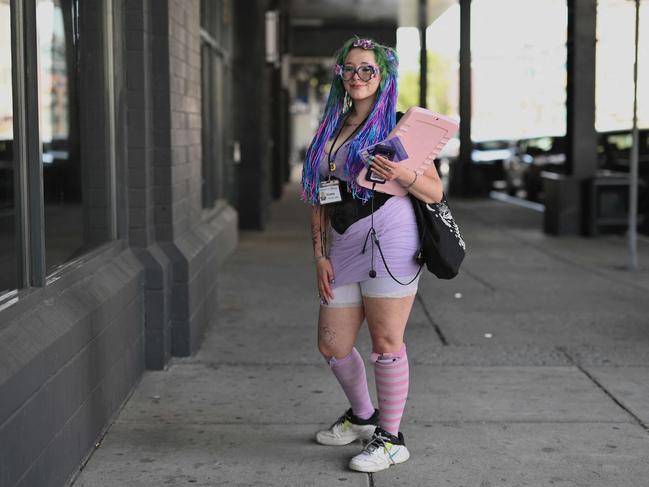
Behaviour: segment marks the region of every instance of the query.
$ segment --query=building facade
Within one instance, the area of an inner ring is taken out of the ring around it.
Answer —
[[[266,11],[279,7],[278,3],[215,0],[0,0],[0,487],[63,486],[79,468],[146,369],[164,369],[172,356],[189,356],[197,350],[219,298],[216,287],[220,267],[237,245],[238,227],[262,228],[270,200],[279,196],[287,172],[283,167],[287,113],[280,113],[284,106],[278,60],[268,61],[263,32],[269,21]],[[278,37],[277,50],[281,53],[282,16],[277,9],[272,20]],[[269,119],[284,121],[270,128]]]

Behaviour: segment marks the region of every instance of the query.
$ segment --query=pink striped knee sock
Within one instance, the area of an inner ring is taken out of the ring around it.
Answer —
[[[379,414],[379,424],[381,428],[397,437],[408,393],[409,383],[409,368],[405,342],[398,352],[388,353],[371,353],[371,360],[374,364]]]
[[[362,358],[356,348],[353,348],[352,352],[344,358],[339,359],[331,358],[328,362],[332,371],[341,385],[352,407],[353,414],[363,419],[368,419],[374,414],[374,410],[369,393],[364,363]]]

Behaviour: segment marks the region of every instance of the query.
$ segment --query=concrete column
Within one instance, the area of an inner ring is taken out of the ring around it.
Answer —
[[[566,129],[568,174],[578,179],[588,178],[594,176],[597,166],[595,119],[596,16],[597,0],[568,0],[567,90],[567,124]]]
[[[596,49],[596,0],[568,0],[567,86],[566,155],[566,175],[549,175],[544,178],[544,187],[546,211],[544,217],[544,229],[548,234],[567,235],[582,233],[588,226],[586,219],[590,212],[583,192],[588,189],[587,180],[595,176],[597,168],[597,139],[595,129],[595,71]]]
[[[237,129],[236,139],[240,140],[241,152],[241,160],[239,168],[239,198],[238,205],[240,228],[262,230],[268,220],[271,197],[271,173],[272,149],[270,128],[271,110],[271,82],[270,69],[265,60],[265,15],[268,5],[268,0],[261,0],[253,3],[245,2],[235,2],[235,31],[234,70],[235,104],[234,116]]]
[[[472,144],[471,137],[471,61],[470,40],[471,0],[460,0],[460,68],[459,77],[460,81],[459,102],[460,128],[459,132],[460,142],[460,152],[458,158],[451,167],[450,186],[450,192],[456,195],[468,195],[471,191],[469,180],[469,173],[471,161]]]

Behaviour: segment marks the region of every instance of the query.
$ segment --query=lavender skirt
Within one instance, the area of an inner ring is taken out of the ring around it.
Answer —
[[[408,197],[393,196],[374,213],[374,225],[387,265],[396,278],[411,276],[417,273],[419,267],[414,258],[419,248],[419,239],[416,221],[412,205]],[[365,239],[371,227],[371,215],[353,223],[342,235],[331,229],[331,240],[330,259],[332,263],[335,279],[334,288],[355,282],[360,282],[369,279],[369,272],[371,268],[372,248],[369,238],[364,254],[362,250]],[[376,245],[374,251],[374,267],[377,277],[389,277]],[[395,282],[395,287],[400,285]]]

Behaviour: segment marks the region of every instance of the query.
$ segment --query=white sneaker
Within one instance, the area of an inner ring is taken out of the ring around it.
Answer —
[[[346,445],[358,439],[367,440],[371,439],[374,432],[377,426],[379,413],[377,409],[370,418],[364,420],[355,416],[351,408],[327,429],[316,432],[316,441],[321,444],[326,445]]]
[[[392,465],[404,462],[409,459],[410,455],[401,432],[397,437],[387,432],[379,427],[377,427],[373,435],[371,440],[360,453],[352,458],[349,463],[350,469],[362,472],[377,472],[388,468]]]

